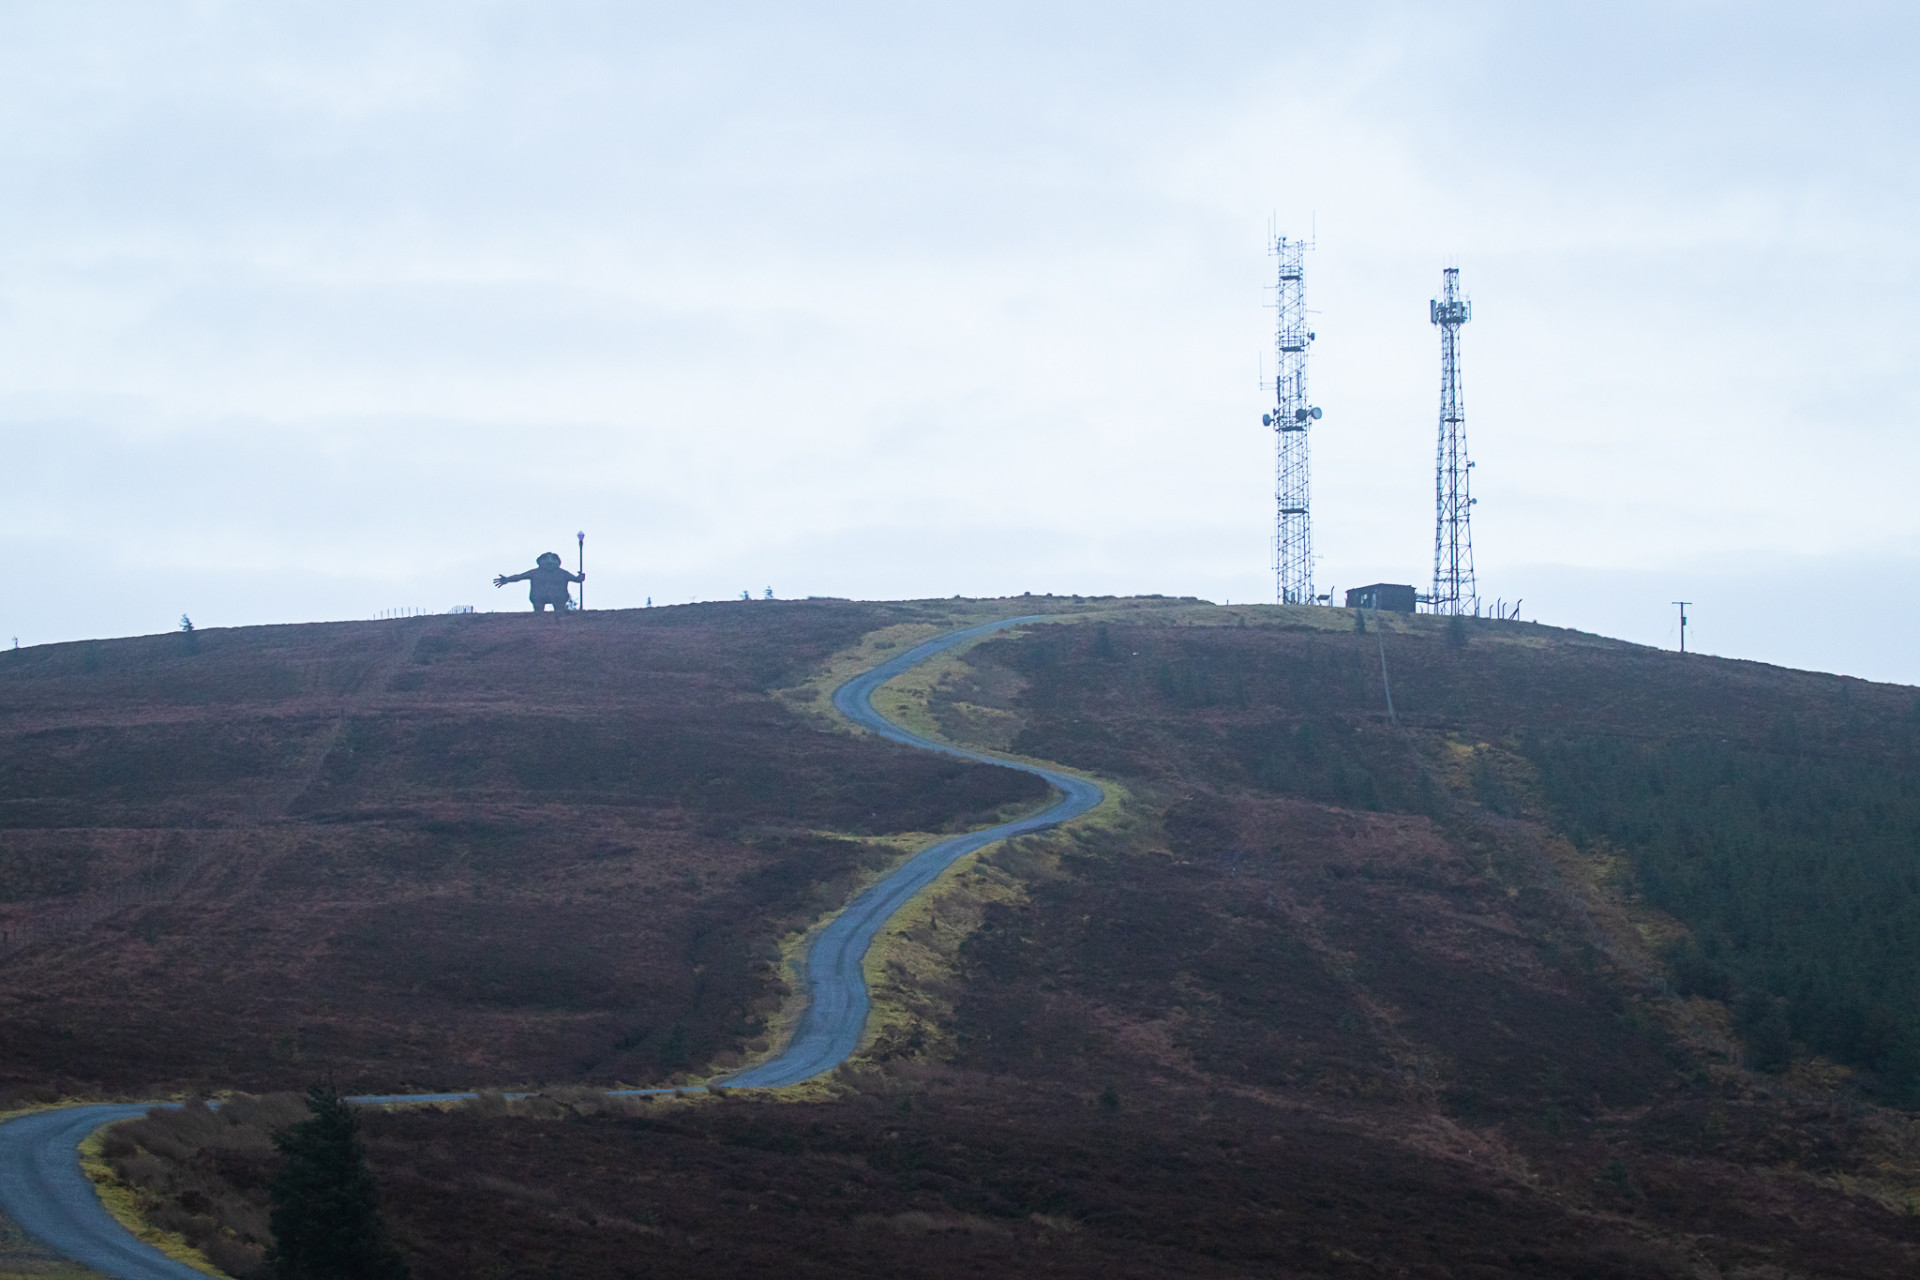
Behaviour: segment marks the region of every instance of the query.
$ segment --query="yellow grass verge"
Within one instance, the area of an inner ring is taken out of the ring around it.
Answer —
[[[936,689],[952,680],[964,669],[968,652],[983,641],[1017,635],[1027,629],[1023,626],[1010,628],[957,645],[934,656],[876,689],[871,702],[884,716],[912,732],[937,742],[951,741],[931,713],[931,700]],[[955,743],[979,750],[980,743]]]
[[[69,1096],[53,1102],[40,1103],[5,1111],[0,1111],[0,1123],[22,1116],[86,1105],[92,1105],[99,1102],[113,1100],[96,1097],[86,1098]]]
[[[870,998],[868,1026],[856,1058],[919,1056],[945,1047],[948,1007],[940,992],[957,974],[958,949],[992,903],[1020,901],[1026,893],[1021,880],[984,860],[1004,845],[999,841],[958,860],[891,917],[862,962]],[[849,731],[858,731],[831,707],[831,693],[848,680],[925,641],[962,626],[1004,617],[1023,601],[968,601],[938,622],[903,623],[870,632],[800,684],[775,694],[789,708]],[[975,639],[938,654],[875,691],[874,706],[890,720],[935,742],[951,742],[928,710],[934,689],[959,671],[967,651],[984,640],[1020,633],[1022,626]],[[748,1065],[774,1057],[790,1042],[805,1008],[802,966],[809,947],[837,911],[780,941],[782,969],[795,995],[785,1003],[767,1046]],[[1098,782],[1107,793],[1103,803],[1071,823],[1077,831],[1132,825],[1125,813],[1130,797],[1120,785],[1050,763],[992,750],[1009,761],[1036,764]],[[1143,606],[1162,614],[1197,608],[1192,602],[1118,602],[1112,609],[1077,603],[1074,613],[1047,615],[1035,623],[1138,616]],[[849,899],[946,835],[904,833],[867,840],[897,848],[899,856],[863,878]],[[832,1095],[841,1087],[824,1078],[768,1091],[780,1097],[802,1099]],[[1063,602],[1056,599],[1035,606],[1056,608]],[[1019,815],[1002,814],[993,825]],[[1028,845],[1046,837],[1023,837]]]
[[[870,1061],[943,1055],[952,1048],[948,1027],[952,1009],[944,991],[958,976],[958,952],[964,941],[983,921],[991,904],[1024,902],[1026,891],[1021,881],[984,861],[982,855],[1001,848],[998,843],[959,859],[922,892],[902,907],[874,940],[862,964],[871,1002],[866,1032],[856,1058]]]
[[[1027,881],[1057,873],[1060,833],[1130,828],[1130,793],[1116,782],[1078,770],[970,742],[954,743],[931,713],[934,693],[959,674],[975,641],[940,653],[877,690],[872,703],[890,720],[929,740],[963,745],[1009,761],[1037,765],[1098,783],[1106,793],[1101,805],[1049,832],[1015,838],[1024,852],[1018,877],[993,862],[1008,842],[996,842],[959,859],[899,910],[875,939],[863,963],[872,1007],[859,1056],[870,1061],[943,1054],[951,1048],[947,1030],[952,1009],[943,994],[958,977],[958,952],[966,937],[980,926],[990,905],[1025,901]],[[1100,613],[1045,618],[1041,622],[1084,621]],[[1019,627],[992,634],[997,638],[1025,630]]]
[[[831,708],[831,696],[835,690],[852,678],[927,640],[951,631],[955,627],[944,623],[925,622],[898,624],[864,634],[856,645],[834,654],[824,666],[798,685],[778,691],[774,696],[787,707],[804,715],[830,720],[835,727],[851,731],[852,727]]]
[[[776,1057],[789,1045],[807,1006],[804,990],[804,964],[814,940],[857,896],[924,850],[956,834],[913,832],[867,837],[829,831],[814,833],[828,838],[854,840],[871,846],[887,848],[893,855],[884,863],[862,873],[840,907],[818,916],[806,929],[789,933],[778,942],[781,973],[793,995],[786,1000],[766,1035],[767,1047],[749,1055],[741,1062],[689,1083],[710,1083]],[[827,1096],[833,1087],[821,1080],[766,1090],[782,1097],[799,1098]],[[1014,820],[1056,802],[1051,796],[1039,806],[1026,805],[1007,809],[996,815],[992,825]]]
[[[63,1261],[41,1262],[23,1259],[15,1260],[0,1259],[0,1280],[101,1280],[101,1274],[72,1263]]]
[[[1222,610],[1207,602],[1153,598],[1080,599],[1055,595],[990,599],[907,602],[923,613],[920,621],[900,623],[865,634],[856,644],[833,655],[824,666],[797,685],[775,692],[774,696],[791,710],[830,721],[835,727],[852,732],[852,726],[831,711],[831,694],[845,681],[925,641],[957,629],[1024,614],[1043,615],[1042,622],[1059,622],[1139,620],[1143,615],[1213,625],[1235,625],[1234,616],[1216,617]],[[1300,610],[1307,615],[1328,611]],[[962,652],[977,640],[951,653]]]
[[[80,1144],[81,1168],[95,1187],[104,1206],[129,1233],[172,1259],[219,1280],[230,1280],[226,1273],[212,1265],[203,1254],[177,1234],[160,1230],[147,1222],[145,1197],[136,1189],[122,1182],[104,1156],[102,1149],[106,1131],[114,1126],[110,1124],[100,1127]]]
[[[933,741],[963,747],[1011,762],[1033,765],[1097,783],[1104,789],[1106,798],[1099,806],[1069,823],[1076,830],[1096,829],[1120,822],[1131,797],[1121,784],[1085,771],[973,742],[958,742],[948,735],[932,714],[931,705],[936,692],[959,673],[971,648],[984,640],[1018,634],[1026,628],[1017,626],[944,651],[880,687],[873,696],[873,705],[889,719],[912,732]],[[1098,614],[1046,618],[1032,625],[1056,622],[1079,622]]]
[[[945,1055],[952,1049],[950,993],[960,978],[959,951],[993,905],[1024,903],[1031,884],[1058,876],[1061,856],[1096,830],[1123,832],[1135,826],[1127,791],[1103,779],[1108,799],[1070,824],[992,844],[960,858],[894,915],[874,941],[862,963],[872,1006],[858,1058],[869,1061]]]
[[[845,903],[839,908],[822,914],[803,930],[790,933],[779,941],[781,973],[793,995],[783,1002],[782,1008],[766,1034],[767,1048],[748,1056],[742,1063],[714,1073],[701,1083],[732,1075],[778,1056],[791,1042],[806,1008],[804,966],[809,949],[822,931],[845,910]],[[911,832],[874,837],[856,837],[834,832],[819,832],[834,839],[855,839],[868,845],[888,848],[895,854],[887,862],[862,875],[846,899],[846,904],[917,854],[950,836],[936,833]],[[825,1096],[833,1091],[825,1081],[810,1081],[763,1091],[794,1099]]]
[[[1342,607],[1265,604],[1216,605],[1209,602],[1167,601],[1152,608],[1150,620],[1157,625],[1204,627],[1273,627],[1331,633],[1353,633],[1357,615],[1364,614],[1368,630],[1443,640],[1449,619],[1440,615],[1359,610]],[[1470,643],[1539,648],[1554,644],[1582,643],[1581,634],[1559,628],[1534,630],[1530,624],[1486,618],[1468,619]],[[1142,622],[1144,606],[1155,606],[1153,601],[1132,600],[1047,619],[1056,622]],[[1592,635],[1585,641],[1605,646],[1624,643]]]

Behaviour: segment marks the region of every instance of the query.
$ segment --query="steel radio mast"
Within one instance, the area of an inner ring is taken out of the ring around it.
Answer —
[[[1479,604],[1472,552],[1470,474],[1473,464],[1468,461],[1461,390],[1459,331],[1471,318],[1471,302],[1461,296],[1458,267],[1443,269],[1443,298],[1430,301],[1430,320],[1441,332],[1442,369],[1436,476],[1436,535],[1433,585],[1430,597],[1431,612],[1442,614],[1479,614]]]
[[[1276,526],[1274,557],[1278,603],[1314,604],[1312,539],[1310,522],[1308,437],[1310,424],[1321,417],[1321,410],[1308,404],[1307,353],[1315,334],[1309,331],[1304,295],[1303,256],[1311,243],[1275,235],[1269,250],[1278,260],[1275,408],[1262,418],[1277,434]]]

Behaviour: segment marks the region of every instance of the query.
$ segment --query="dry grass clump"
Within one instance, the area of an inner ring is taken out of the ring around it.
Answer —
[[[272,1144],[272,1133],[308,1118],[306,1108],[297,1094],[238,1095],[215,1107],[197,1098],[180,1107],[153,1107],[146,1117],[116,1126],[105,1135],[100,1152],[117,1179],[134,1193],[145,1218],[155,1228],[178,1235],[220,1269],[241,1280],[267,1275],[266,1256],[271,1244],[267,1185],[278,1159]]]
[[[644,1096],[611,1096],[607,1091],[584,1086],[562,1086],[519,1097],[509,1097],[498,1091],[482,1091],[473,1099],[461,1104],[463,1110],[482,1116],[556,1120],[595,1115],[631,1116],[645,1111],[652,1100]]]

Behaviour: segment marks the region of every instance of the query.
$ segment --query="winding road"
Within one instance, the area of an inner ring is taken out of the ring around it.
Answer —
[[[727,1078],[728,1088],[767,1088],[799,1083],[837,1067],[859,1047],[870,1006],[862,965],[870,945],[889,918],[958,859],[995,842],[1051,827],[1092,810],[1105,796],[1096,783],[1053,770],[929,740],[890,722],[872,704],[873,693],[900,674],[955,646],[1008,627],[1039,620],[1031,615],[1005,619],[935,637],[848,681],[832,695],[835,707],[861,727],[906,746],[1030,773],[1047,781],[1062,797],[1042,813],[937,842],[856,896],[817,936],[806,954],[803,979],[809,1002],[790,1043],[779,1055]],[[0,1208],[31,1236],[55,1252],[119,1280],[206,1280],[205,1275],[134,1238],[112,1217],[79,1167],[78,1145],[102,1125],[144,1114],[151,1104],[95,1104],[31,1113],[0,1124]],[[366,1105],[465,1100],[474,1093],[360,1096],[351,1100]],[[651,1089],[616,1091],[634,1094],[671,1092]]]

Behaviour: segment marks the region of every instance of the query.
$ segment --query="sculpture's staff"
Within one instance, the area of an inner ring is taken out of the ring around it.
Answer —
[[[584,531],[579,531],[577,535],[578,543],[578,568],[579,572],[578,581],[580,583],[579,602],[578,608],[584,612]]]

